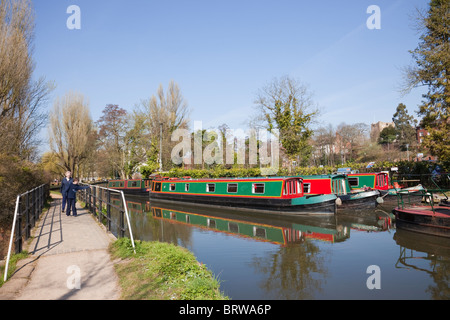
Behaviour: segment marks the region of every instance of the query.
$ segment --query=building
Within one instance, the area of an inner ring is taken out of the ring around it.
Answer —
[[[381,131],[385,128],[390,126],[395,127],[395,126],[394,122],[385,122],[379,121],[379,122],[372,124],[371,125],[370,138],[372,142],[377,142],[379,138]]]
[[[422,153],[418,153],[414,159],[412,160],[417,161],[437,161],[437,157],[429,154],[426,151]],[[419,126],[420,127],[416,127],[416,134],[417,140],[419,147],[422,145],[424,137],[429,135],[429,133],[426,129]]]

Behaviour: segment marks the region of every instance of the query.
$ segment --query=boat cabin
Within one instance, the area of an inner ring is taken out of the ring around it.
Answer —
[[[151,185],[151,192],[156,194],[160,193],[169,194],[192,195],[214,197],[242,197],[265,198],[279,198],[288,199],[303,196],[303,182],[301,178],[238,178],[236,179],[182,179],[154,180]]]
[[[108,183],[107,187],[110,189],[120,190],[130,194],[137,194],[148,193],[150,190],[151,183],[152,179],[137,179],[133,180],[110,180]]]
[[[304,194],[335,194],[339,196],[344,195],[351,192],[351,188],[346,175],[338,174],[331,175],[318,175],[302,176],[304,185]]]
[[[348,174],[348,180],[350,185],[352,189],[356,189],[367,188],[379,190],[389,190],[389,177],[388,173],[384,172],[380,172],[378,173],[354,173]]]

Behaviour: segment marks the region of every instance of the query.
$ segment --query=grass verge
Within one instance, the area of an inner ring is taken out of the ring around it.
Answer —
[[[136,254],[134,254],[130,239],[122,238],[113,243],[110,248],[110,252],[115,259],[122,259],[116,266],[122,291],[122,299],[127,300],[225,300],[229,299],[219,289],[220,285],[219,281],[204,265],[197,262],[195,256],[187,250],[168,243],[152,242],[135,242]]]
[[[7,279],[10,279],[11,276],[16,270],[17,263],[21,260],[29,257],[29,253],[27,251],[23,251],[23,252],[19,254],[15,254],[11,255],[8,268],[8,272]],[[0,276],[1,274],[0,281],[0,287],[2,287],[4,283],[4,279],[5,265],[1,265],[0,268]]]

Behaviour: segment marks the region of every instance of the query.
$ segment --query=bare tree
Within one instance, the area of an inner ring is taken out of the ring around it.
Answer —
[[[147,128],[147,133],[152,142],[152,151],[159,152],[160,143],[160,139],[164,147],[163,154],[164,167],[168,166],[170,162],[171,146],[174,144],[171,141],[171,135],[177,128],[187,128],[189,119],[189,110],[188,105],[184,98],[178,85],[174,81],[170,81],[168,89],[166,94],[161,84],[158,89],[157,96],[153,95],[150,99],[141,101],[139,109],[136,114],[144,115],[146,119],[145,127]]]
[[[350,160],[356,159],[359,150],[369,138],[368,139],[369,125],[362,123],[351,124],[341,123],[337,128],[337,133],[340,146],[341,155],[346,159],[347,153]]]
[[[94,145],[91,138],[95,133],[92,119],[91,119],[88,105],[82,94],[68,93],[63,97],[56,100],[52,111],[50,115],[49,138],[52,150],[57,156],[60,161],[60,165],[66,170],[70,170],[76,175],[79,171],[79,167],[94,149]]]
[[[47,120],[46,115],[42,110],[42,105],[46,103],[49,94],[52,89],[52,85],[45,82],[43,78],[35,82],[32,78],[34,67],[32,59],[34,28],[34,15],[31,2],[27,0],[5,0],[0,2],[0,152],[17,156],[23,159],[32,160],[36,154],[38,142],[37,133]]]

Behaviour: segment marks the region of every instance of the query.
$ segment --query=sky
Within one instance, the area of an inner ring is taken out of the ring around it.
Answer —
[[[189,106],[191,123],[202,120],[203,128],[215,128],[225,123],[232,129],[247,128],[247,123],[255,114],[255,100],[258,90],[276,78],[288,76],[307,85],[321,111],[316,126],[332,124],[336,126],[343,122],[350,124],[361,122],[369,124],[380,121],[390,122],[398,103],[405,103],[410,114],[415,114],[421,101],[421,88],[403,97],[400,93],[403,67],[414,64],[409,50],[417,48],[420,36],[415,29],[413,19],[417,9],[428,7],[428,0],[343,0],[339,1],[267,0],[176,0],[168,1],[134,0],[125,1],[113,0],[33,0],[36,16],[35,41],[34,45],[35,77],[44,77],[56,85],[47,108],[51,110],[54,99],[72,91],[81,93],[88,99],[93,120],[97,122],[107,104],[116,104],[130,112],[142,101],[155,95],[160,84],[166,89],[171,80],[176,82]],[[66,22],[72,18],[73,12],[66,13],[71,4],[80,8],[80,29],[69,29]],[[369,29],[366,22],[373,17],[374,11],[366,12],[371,4],[380,8],[380,29]]]

